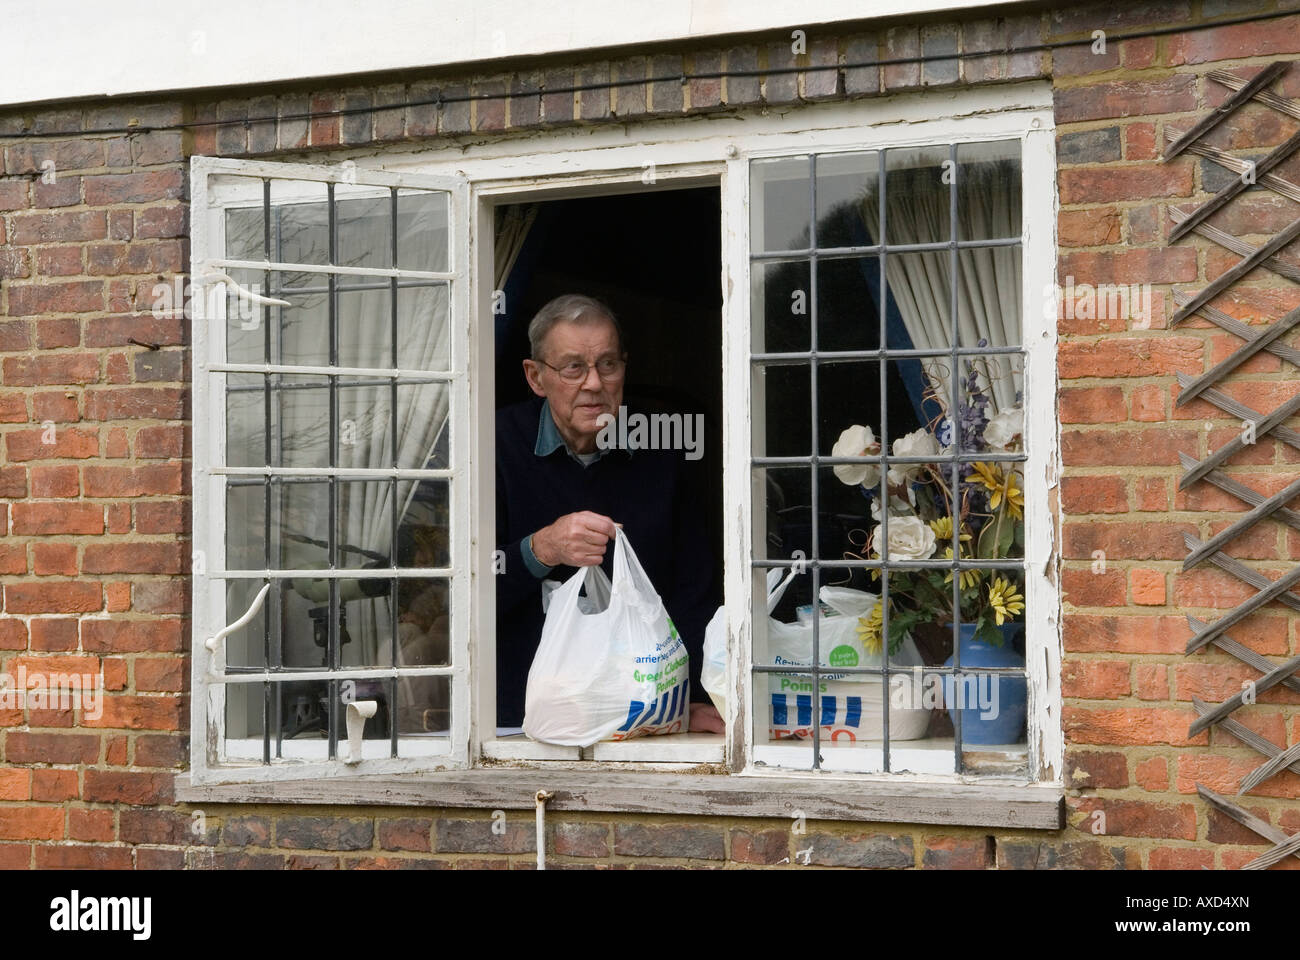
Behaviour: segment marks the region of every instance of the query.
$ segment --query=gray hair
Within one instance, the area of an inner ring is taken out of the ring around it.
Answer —
[[[529,324],[528,331],[532,360],[541,361],[542,347],[552,328],[559,322],[567,322],[582,325],[607,321],[613,326],[621,353],[624,343],[621,325],[611,309],[594,298],[578,294],[566,294],[553,299],[541,308]]]

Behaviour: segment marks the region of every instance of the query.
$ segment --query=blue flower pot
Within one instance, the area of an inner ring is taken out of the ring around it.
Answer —
[[[964,670],[975,669],[976,677],[962,680],[962,689],[957,691],[955,677],[944,677],[944,698],[955,727],[960,711],[962,744],[985,745],[1019,743],[1024,736],[1027,711],[1027,682],[1024,676],[979,676],[980,668],[1025,668],[1025,660],[1014,649],[1016,637],[1023,631],[1023,624],[1008,623],[998,628],[1004,638],[1001,648],[975,640],[975,623],[964,623],[959,626],[960,667]],[[943,664],[949,667],[954,664],[951,655]],[[997,696],[992,697],[995,683]]]

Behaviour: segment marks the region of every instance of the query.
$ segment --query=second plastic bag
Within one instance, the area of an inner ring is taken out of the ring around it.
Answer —
[[[829,672],[821,675],[819,723],[823,740],[849,743],[882,739],[885,704],[880,677],[867,674],[837,674]],[[878,595],[848,588],[822,586],[819,598],[834,614],[818,616],[819,666],[832,672],[835,667],[877,666],[881,661],[881,652],[870,653],[864,646],[857,629],[860,621],[878,604]],[[811,738],[817,706],[812,694],[811,676],[769,674],[769,735],[774,738]],[[807,666],[811,665],[812,623],[788,624],[768,617],[767,661],[778,666]],[[890,740],[900,741],[924,738],[929,724],[930,710],[890,707]],[[898,651],[889,656],[890,669],[900,672],[923,662],[910,636],[905,636]],[[779,569],[770,572],[768,607],[770,614],[794,576],[793,572],[778,584]]]
[[[725,607],[720,605],[706,627],[700,682],[703,688],[709,695],[720,716],[726,719],[726,695],[727,639]]]
[[[826,672],[820,676],[820,722],[823,740],[849,742],[883,738],[884,699],[879,676],[831,673],[835,667],[879,665],[880,655],[866,651],[856,630],[860,619],[869,613],[879,600],[877,595],[849,588],[822,586],[818,597],[834,614],[819,616],[819,664]],[[811,738],[815,706],[810,675],[767,674],[767,681],[757,680],[755,703],[761,711],[765,698],[771,738]],[[787,624],[769,616],[796,575],[793,570],[783,581],[777,568],[768,574],[766,664],[784,667],[811,665],[812,623]],[[726,673],[727,641],[724,608],[720,607],[706,628],[701,683],[722,715],[726,716]],[[930,721],[930,710],[890,708],[890,737],[894,742],[924,738]],[[890,667],[899,677],[906,669],[923,663],[911,637],[905,635],[899,650],[890,656]]]
[[[689,656],[662,602],[620,528],[615,539],[612,584],[598,565],[581,569],[550,594],[542,635],[527,679],[524,732],[533,739],[548,743],[585,747],[603,740],[620,740],[647,734],[665,734],[686,731],[689,720]]]

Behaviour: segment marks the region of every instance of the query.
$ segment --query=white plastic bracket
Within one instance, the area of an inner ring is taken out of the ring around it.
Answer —
[[[362,739],[366,720],[374,717],[377,711],[378,701],[374,700],[349,701],[346,706],[346,724],[348,737],[349,755],[344,758],[344,762],[350,764],[358,763],[362,758]]]

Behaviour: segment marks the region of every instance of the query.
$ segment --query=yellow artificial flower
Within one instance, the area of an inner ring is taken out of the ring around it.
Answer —
[[[869,568],[870,579],[873,581],[879,580],[881,576],[881,568],[877,567]],[[867,558],[873,560],[879,560],[880,556],[878,552],[873,550],[867,554]]]
[[[989,508],[996,511],[1005,500],[1009,512],[1015,517],[1019,518],[1023,516],[1023,493],[1019,486],[1019,478],[1014,471],[1008,470],[1005,474],[995,463],[983,462],[975,462],[970,465],[975,472],[966,477],[966,481],[971,481],[989,491]]]
[[[973,588],[981,582],[982,576],[982,571],[975,569],[960,570],[960,589],[965,590]],[[953,559],[953,548],[947,547],[945,553],[945,559]],[[950,584],[952,580],[952,574],[950,570],[945,576],[945,584]],[[963,539],[969,539],[969,535],[963,535]]]
[[[990,586],[989,601],[995,612],[995,620],[997,625],[1001,626],[1004,622],[1024,612],[1024,597],[1016,591],[1015,585],[1001,576],[995,576]]]
[[[1002,492],[1008,509],[1012,516],[1019,519],[1023,517],[1023,493],[1019,486],[1020,478],[1012,471],[1008,471],[1005,485]]]
[[[995,463],[985,462],[975,462],[970,465],[974,472],[965,478],[985,487],[991,491],[997,490],[1001,485],[1002,481],[1000,468]]]
[[[858,618],[856,633],[866,652],[873,655],[878,655],[881,649],[882,641],[883,611],[883,603],[878,600],[872,610],[868,615]]]
[[[929,525],[938,539],[951,540],[953,536],[953,521],[951,516],[946,516],[930,521]],[[971,540],[971,534],[963,530],[960,534],[958,538],[960,542],[966,542]]]

